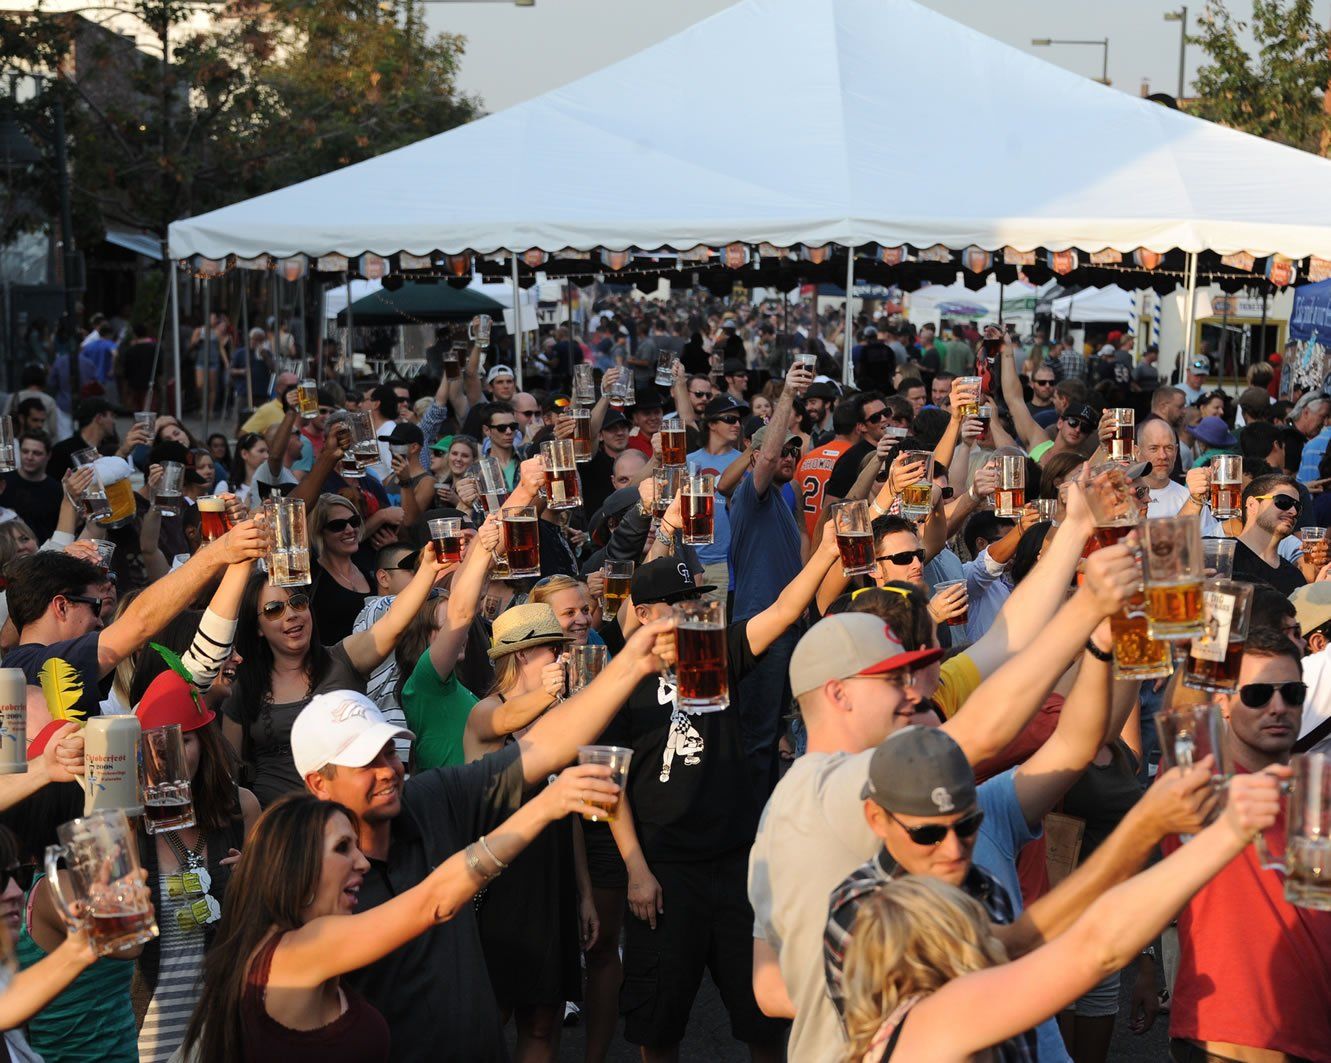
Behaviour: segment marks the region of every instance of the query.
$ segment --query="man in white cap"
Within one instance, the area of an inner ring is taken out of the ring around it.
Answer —
[[[1323,580],[1296,589],[1290,597],[1307,651],[1301,663],[1303,681],[1307,686],[1296,753],[1313,752],[1331,752],[1331,581]]]
[[[417,773],[406,782],[394,739],[414,736],[387,722],[367,696],[351,691],[333,691],[313,698],[293,723],[290,740],[294,764],[312,795],[346,805],[358,818],[360,849],[371,862],[360,891],[358,910],[372,908],[423,880],[434,867],[504,821],[523,801],[524,793],[576,759],[579,746],[594,742],[637,684],[663,667],[655,652],[657,638],[671,629],[670,620],[642,627],[592,684],[544,714],[518,741],[475,762]],[[458,914],[347,979],[377,1007],[390,1025],[394,1061],[498,1061],[506,1058],[499,1012],[486,970],[474,910],[467,905]]]
[[[487,373],[485,379],[486,389],[489,393],[492,401],[499,402],[511,402],[516,393],[516,380],[513,370],[505,365],[495,365]]]

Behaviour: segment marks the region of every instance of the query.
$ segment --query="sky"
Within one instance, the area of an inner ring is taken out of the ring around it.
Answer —
[[[647,47],[729,6],[734,0],[537,0],[534,8],[518,8],[509,3],[472,0],[427,2],[427,17],[434,30],[462,33],[468,40],[459,83],[464,90],[481,95],[488,110],[497,111],[571,81]],[[1109,39],[1109,74],[1114,87],[1137,95],[1143,79],[1150,80],[1151,91],[1175,93],[1178,79],[1179,23],[1163,21],[1163,14],[1180,6],[1167,0],[922,0],[927,6],[991,36],[1089,77],[1099,77],[1103,50],[1098,46],[1033,47],[1031,38]],[[1239,19],[1251,12],[1251,0],[1229,0],[1227,7]],[[1188,48],[1187,75],[1191,79],[1202,56],[1196,46]],[[1193,29],[1201,0],[1192,0],[1188,28]],[[1331,16],[1331,0],[1317,0],[1323,15]],[[884,42],[884,63],[891,63],[891,42]],[[940,72],[946,70],[946,56],[940,56]]]

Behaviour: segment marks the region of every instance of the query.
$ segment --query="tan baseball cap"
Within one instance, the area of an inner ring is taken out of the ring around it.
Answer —
[[[817,623],[801,638],[792,655],[789,669],[792,693],[797,697],[822,686],[825,682],[861,675],[875,675],[926,664],[939,659],[944,652],[940,649],[906,651],[889,626],[880,618],[868,613],[843,613],[827,617]]]
[[[1296,610],[1296,616],[1302,633],[1306,636],[1315,629],[1331,621],[1331,582],[1320,581],[1297,588],[1289,597]]]

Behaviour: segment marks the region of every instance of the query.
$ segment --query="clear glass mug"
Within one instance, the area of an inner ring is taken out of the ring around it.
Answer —
[[[190,776],[187,764],[182,731],[179,723],[143,730],[141,738],[142,784],[145,828],[150,834],[187,829],[196,825]]]
[[[1159,739],[1161,772],[1177,766],[1186,769],[1209,756],[1214,757],[1211,778],[1213,791],[1221,798],[1205,821],[1209,824],[1218,816],[1222,808],[1224,787],[1232,771],[1225,736],[1226,725],[1220,707],[1213,703],[1163,710],[1154,716]]]
[[[932,487],[934,459],[932,451],[906,451],[905,458],[907,463],[924,462],[924,471],[920,479],[904,488],[901,495],[901,514],[908,519],[918,521],[928,517],[932,509]]]
[[[1237,689],[1241,662],[1249,628],[1254,589],[1251,583],[1220,579],[1212,579],[1205,582],[1202,598],[1202,633],[1191,640],[1184,670],[1183,683],[1187,687],[1215,693],[1231,693]]]
[[[566,651],[567,656],[566,669],[566,691],[571,695],[583,689],[595,679],[604,668],[608,660],[608,648],[602,644],[571,645]]]
[[[617,614],[621,606],[630,596],[632,579],[635,571],[635,563],[630,560],[607,560],[603,562],[602,572],[604,587],[602,595],[604,612],[609,616]]]
[[[1255,840],[1261,867],[1282,872],[1285,877],[1285,899],[1294,906],[1331,912],[1331,758],[1321,752],[1294,756],[1289,763],[1294,775],[1283,788],[1286,798],[1282,831],[1279,825],[1259,834]]]
[[[1084,496],[1097,527],[1134,527],[1140,522],[1145,512],[1134,486],[1128,474],[1129,466],[1115,462],[1107,462],[1092,468],[1089,476],[1083,484]]]
[[[45,868],[55,906],[66,923],[84,928],[97,955],[102,956],[155,939],[158,933],[151,896],[140,867],[138,843],[123,809],[104,809],[62,824],[57,830],[59,844],[45,848]],[[64,859],[68,875],[63,882],[56,866]]]
[[[264,510],[274,537],[273,547],[268,556],[269,581],[271,585],[281,587],[307,586],[311,581],[309,544],[304,500],[272,495],[264,502]]]
[[[1204,572],[1207,578],[1232,579],[1236,544],[1236,540],[1225,538],[1205,538],[1202,543]]]
[[[1202,594],[1204,575],[1204,557],[1198,516],[1148,518],[1144,523],[1142,557],[1149,626],[1152,637],[1159,640],[1179,640],[1196,638],[1202,634]]]
[[[871,519],[866,500],[850,500],[835,504],[830,511],[844,575],[849,577],[871,573],[875,568]]]
[[[672,610],[676,623],[676,663],[674,669],[677,687],[676,702],[681,710],[688,713],[703,713],[723,710],[729,703],[729,679],[725,624],[725,602],[718,600],[678,602]]]

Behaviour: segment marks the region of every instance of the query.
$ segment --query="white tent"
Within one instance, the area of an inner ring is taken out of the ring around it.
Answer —
[[[1012,320],[1033,321],[1038,292],[1034,285],[1019,283],[1003,286],[992,280],[981,289],[972,291],[963,284],[931,285],[910,293],[906,297],[905,307],[907,316],[917,327],[928,322],[938,323],[941,317],[955,320],[976,320],[980,325]]]
[[[1121,323],[1134,321],[1137,316],[1137,299],[1134,294],[1115,287],[1097,288],[1092,287],[1053,299],[1051,312],[1054,319],[1084,322],[1106,322]]]
[[[170,226],[173,256],[412,253],[720,245],[729,242],[947,247],[1217,251],[1331,257],[1331,161],[1211,124],[1090,81],[978,33],[910,0],[745,0],[632,57],[523,104],[374,159]],[[978,142],[983,158],[957,155],[956,128],[985,130]],[[1059,166],[1030,165],[1047,152],[1052,134],[1058,142]]]

